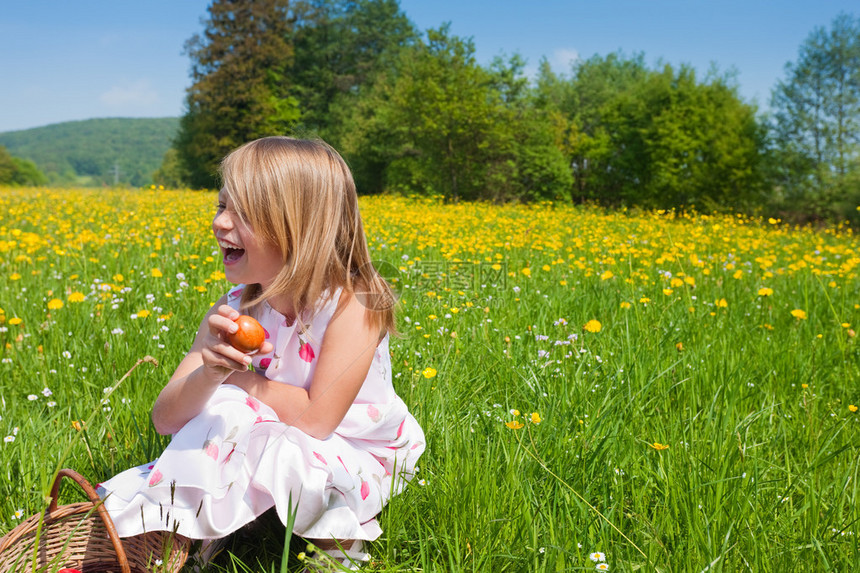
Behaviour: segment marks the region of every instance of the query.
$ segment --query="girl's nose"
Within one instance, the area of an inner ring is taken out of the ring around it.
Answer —
[[[221,210],[215,217],[212,224],[214,229],[219,230],[229,230],[233,228],[233,224],[232,219],[229,214],[226,210]]]

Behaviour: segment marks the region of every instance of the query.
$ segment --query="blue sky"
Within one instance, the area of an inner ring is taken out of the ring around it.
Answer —
[[[519,53],[528,61],[527,71],[533,71],[544,56],[558,72],[568,72],[571,60],[620,50],[628,55],[643,51],[649,66],[661,60],[675,65],[689,63],[703,76],[713,62],[722,71],[735,70],[742,98],[766,107],[772,86],[783,77],[784,64],[797,59],[798,47],[816,26],[828,27],[838,12],[860,13],[855,0],[400,0],[403,11],[422,31],[450,21],[453,34],[474,39],[478,61],[488,64],[495,56]],[[208,0],[23,0],[5,2],[0,17],[0,132],[94,117],[158,117],[182,115],[185,88],[189,85],[189,59],[183,55],[183,44],[193,33],[201,31]]]

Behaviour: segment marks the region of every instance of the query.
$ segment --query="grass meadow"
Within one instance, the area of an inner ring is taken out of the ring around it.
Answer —
[[[562,205],[496,206],[383,196],[361,198],[373,258],[399,291],[398,336],[392,343],[395,387],[424,427],[429,442],[417,478],[380,516],[384,535],[370,546],[370,571],[595,571],[729,572],[848,571],[860,569],[860,352],[855,332],[860,324],[860,240],[847,228],[794,228],[774,220],[668,212],[616,212]],[[45,507],[44,498],[57,468],[74,467],[94,483],[156,457],[168,440],[155,433],[148,418],[151,404],[187,349],[205,310],[228,288],[209,228],[216,201],[215,194],[183,191],[49,190],[0,189],[0,498],[0,534]],[[303,543],[270,524],[236,539],[209,571],[301,571]],[[78,500],[72,488],[64,488],[64,504]],[[145,355],[158,361],[143,363],[117,383]],[[291,556],[282,568],[284,547]]]

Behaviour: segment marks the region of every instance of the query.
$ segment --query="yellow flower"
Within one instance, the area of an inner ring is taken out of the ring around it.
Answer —
[[[849,409],[852,413],[856,413],[858,411],[858,407],[856,405],[852,404],[851,403],[848,407]]]
[[[772,296],[774,291],[771,288],[765,287],[758,289],[758,295],[763,297]]]
[[[21,275],[18,273],[14,273],[8,278],[13,281],[19,280],[21,279]]]
[[[77,291],[72,293],[68,295],[68,301],[72,303],[76,303],[83,302],[85,299],[85,295],[82,293]]]
[[[791,315],[796,318],[796,319],[801,320],[807,319],[807,313],[803,310],[799,309],[795,309],[791,311]]]
[[[504,424],[509,428],[515,430],[523,428],[525,423],[515,420],[511,421]]]
[[[23,323],[23,320],[17,317],[14,317],[9,320],[9,324],[13,326]]]
[[[63,307],[64,305],[63,301],[55,298],[48,301],[47,306],[49,310],[57,310]]]
[[[670,288],[666,288],[662,291],[664,295],[668,296],[673,294],[673,289]]]
[[[543,271],[550,271],[551,269],[552,268],[548,265],[543,265],[542,268]]]
[[[725,298],[722,298],[714,302],[717,308],[725,308],[729,305],[728,304]]]
[[[118,273],[111,278],[115,281],[115,282],[120,283],[124,281],[124,277],[122,274]]]
[[[671,446],[663,444],[662,444],[658,442],[654,442],[653,444],[649,444],[649,446],[656,450],[660,451],[668,449]]]
[[[600,277],[601,280],[606,280],[611,279],[614,275],[611,270],[607,270],[601,274]]]
[[[597,333],[601,331],[602,325],[598,320],[592,319],[587,322],[583,327],[585,331],[593,333]]]
[[[647,303],[651,302],[651,299],[647,297],[643,297],[641,298],[640,298],[639,302],[643,304],[647,304]]]
[[[530,276],[531,274],[531,269],[528,267],[521,269],[521,273],[525,275],[526,276]]]
[[[428,367],[424,369],[422,373],[425,378],[429,379],[435,377],[437,374],[437,370],[431,367]]]
[[[163,276],[163,275],[162,271],[158,268],[153,268],[151,271],[151,276],[157,278],[159,278]]]
[[[149,316],[150,316],[151,312],[148,310],[141,310],[136,313],[139,318],[145,318]]]
[[[533,412],[530,417],[532,423],[535,424],[540,424],[542,420],[539,414],[535,412]]]
[[[683,343],[682,342],[678,342],[675,346],[678,352],[682,352],[684,349]]]
[[[620,303],[620,307],[623,309],[629,309],[631,306],[632,305],[628,302],[624,301]]]

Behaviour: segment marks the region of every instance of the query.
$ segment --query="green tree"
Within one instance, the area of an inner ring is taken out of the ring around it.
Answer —
[[[47,184],[48,178],[39,169],[35,163],[29,160],[21,158],[13,157],[12,160],[16,168],[16,172],[11,183],[18,185],[27,186],[34,186]]]
[[[449,200],[527,198],[526,187],[532,195],[555,194],[550,173],[562,159],[552,145],[551,133],[545,130],[529,133],[527,126],[534,124],[537,116],[530,113],[523,97],[525,82],[521,76],[522,63],[515,58],[506,63],[500,61],[489,71],[475,61],[473,42],[450,35],[448,26],[427,32],[427,38],[400,52],[393,66],[380,72],[371,86],[354,101],[344,125],[351,126],[341,136],[342,145],[355,168],[360,184],[406,192],[437,193]],[[520,169],[520,162],[530,156],[521,145],[544,142],[546,152],[558,159]]]
[[[776,177],[785,204],[790,208],[812,212],[818,216],[827,216],[833,204],[842,201],[859,176],[854,172],[860,163],[860,44],[860,20],[844,13],[835,18],[830,29],[816,28],[800,47],[797,62],[786,64],[785,79],[779,82],[772,93],[772,133],[778,167]]]
[[[188,175],[185,171],[179,158],[179,154],[175,148],[170,148],[165,152],[161,166],[152,174],[152,180],[155,184],[174,189],[182,187],[185,181],[189,179]]]
[[[194,35],[185,47],[192,61],[191,74],[193,83],[187,92],[186,108],[175,143],[182,169],[188,175],[187,183],[194,188],[213,188],[216,184],[217,163],[232,149],[248,141],[262,136],[288,133],[300,118],[298,102],[291,92],[292,84],[287,74],[293,55],[293,48],[290,42],[293,18],[287,0],[259,0],[252,2],[236,0],[215,0],[208,9],[209,15],[204,33]]]
[[[8,151],[5,146],[0,146],[0,184],[6,185],[23,186],[31,186],[42,185],[47,182],[47,178],[38,168],[35,163],[29,160],[12,156]]]
[[[697,81],[695,71],[683,65],[678,71],[667,65],[660,70],[648,70],[641,54],[630,58],[611,53],[607,58],[597,56],[575,63],[570,79],[555,75],[544,61],[540,69],[536,89],[538,101],[548,112],[553,123],[556,144],[568,160],[574,181],[570,196],[574,201],[595,200],[605,203],[664,207],[698,205],[706,208],[750,206],[761,201],[764,130],[757,120],[755,107],[741,101],[731,77],[711,72],[704,83]]]
[[[542,199],[562,199],[566,196],[573,183],[567,159],[557,145],[551,114],[542,106],[524,73],[525,61],[516,53],[506,61],[500,57],[495,58],[489,67],[491,87],[500,103],[500,113],[502,124],[495,127],[496,148],[492,150],[483,197],[498,201],[518,200],[531,201]]]
[[[572,76],[568,78],[554,74],[546,60],[541,61],[536,87],[537,104],[547,111],[555,134],[555,144],[565,156],[570,167],[573,183],[570,189],[571,199],[576,202],[585,200],[608,199],[609,191],[598,182],[609,167],[614,150],[613,143],[606,129],[604,121],[613,102],[626,94],[647,77],[648,71],[641,53],[629,58],[619,53],[612,53],[605,57],[596,55],[586,60],[579,60],[572,66]]]
[[[699,83],[692,68],[682,66],[677,72],[667,65],[660,71],[651,73],[631,91],[617,98],[605,117],[605,125],[612,142],[613,155],[608,169],[601,174],[600,181],[613,197],[625,203],[664,208],[682,205],[696,205],[707,208],[745,208],[761,202],[764,132],[756,117],[756,108],[741,101],[729,79],[713,74],[705,83]]]
[[[11,184],[17,171],[17,167],[12,156],[10,155],[8,151],[4,146],[0,146],[0,184]]]
[[[394,54],[417,39],[417,33],[396,0],[305,0],[292,4],[296,19],[293,43],[296,50],[289,71],[302,112],[301,129],[320,134],[329,139],[337,117],[330,109],[340,97],[351,97],[382,67],[389,65]]]

